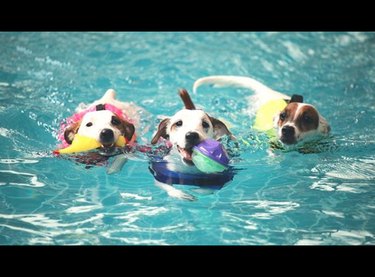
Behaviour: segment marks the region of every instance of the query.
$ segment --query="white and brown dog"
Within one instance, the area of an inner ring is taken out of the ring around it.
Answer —
[[[196,93],[197,88],[204,84],[210,84],[218,87],[223,86],[229,86],[245,88],[252,90],[256,93],[248,98],[248,112],[252,115],[256,117],[254,127],[257,131],[263,131],[269,134],[273,131],[278,141],[282,143],[283,147],[290,148],[298,144],[314,140],[326,136],[330,131],[330,127],[326,120],[313,105],[303,103],[303,98],[299,95],[294,95],[291,97],[285,94],[273,90],[259,82],[249,77],[231,76],[210,76],[196,80],[193,87],[193,92]]]
[[[168,141],[172,146],[171,150],[168,155],[164,157],[164,161],[167,161],[167,167],[169,171],[193,174],[202,174],[194,165],[192,161],[192,153],[193,147],[208,138],[219,140],[223,136],[227,135],[234,140],[233,135],[222,121],[210,116],[202,110],[196,109],[187,91],[181,88],[179,94],[185,104],[185,109],[180,110],[171,117],[163,119],[160,123],[157,131],[153,137],[151,143],[156,144],[162,138]],[[165,190],[170,196],[189,200],[193,200],[194,197],[174,188],[171,184],[165,184],[156,181],[158,186]]]
[[[62,143],[63,147],[69,146],[74,139],[76,134],[86,137],[94,139],[99,142],[101,146],[98,153],[91,153],[87,155],[81,156],[79,161],[89,164],[94,164],[99,160],[104,160],[108,157],[116,154],[116,149],[115,144],[118,140],[120,136],[124,137],[127,144],[134,142],[136,138],[135,129],[139,126],[140,120],[140,114],[145,110],[131,102],[122,102],[116,99],[116,93],[113,89],[109,89],[101,98],[88,105],[81,103],[76,109],[76,114],[67,119],[65,124],[62,124],[59,136],[58,137]],[[99,157],[105,157],[102,159]]]

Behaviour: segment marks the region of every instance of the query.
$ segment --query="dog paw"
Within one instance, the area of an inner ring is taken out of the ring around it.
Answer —
[[[192,201],[196,201],[197,199],[196,197],[190,194],[183,192],[180,190],[175,190],[177,191],[169,192],[168,191],[168,195],[175,198],[183,200]]]
[[[196,197],[190,194],[184,192],[178,189],[177,189],[171,185],[159,182],[160,181],[155,181],[155,185],[162,189],[171,197],[183,200],[191,201],[195,201],[197,200]]]
[[[107,168],[107,174],[114,174],[120,172],[123,167],[128,160],[126,156],[124,155],[119,155],[114,158],[112,162]]]

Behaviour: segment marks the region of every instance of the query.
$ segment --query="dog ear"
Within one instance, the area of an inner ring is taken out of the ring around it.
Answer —
[[[78,132],[81,123],[80,121],[78,122],[73,123],[67,127],[64,131],[64,137],[65,141],[69,144],[71,144],[74,139],[76,133]]]
[[[295,102],[299,103],[303,103],[303,96],[295,94],[294,93],[291,97],[290,101],[288,102],[290,103]]]
[[[156,133],[152,139],[151,142],[151,144],[156,144],[161,136],[162,137],[165,139],[169,139],[169,135],[167,133],[167,125],[169,124],[170,120],[171,119],[167,118],[163,120],[162,120],[159,125]]]
[[[127,140],[127,141],[131,141],[132,138],[135,132],[135,128],[134,125],[126,120],[122,119],[115,115],[113,115],[111,120],[111,124],[118,129],[121,133]]]
[[[229,130],[225,124],[221,121],[213,117],[209,117],[213,126],[214,131],[215,139],[219,139],[221,137],[225,135],[227,135],[233,140],[235,140],[235,138],[231,132]]]
[[[330,126],[324,117],[320,116],[319,119],[319,127],[324,134],[328,134],[331,130],[331,127]]]
[[[135,132],[135,128],[133,124],[129,123],[128,121],[122,120],[122,126],[124,131],[124,135],[127,140],[127,141],[131,141],[132,138]]]

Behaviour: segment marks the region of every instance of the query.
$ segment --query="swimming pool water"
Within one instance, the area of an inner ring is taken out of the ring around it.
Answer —
[[[375,244],[375,234],[375,33],[137,33],[0,33],[0,244],[12,245],[37,244],[133,244],[204,245],[241,244],[250,245],[279,244],[284,245],[317,244],[332,245]],[[241,139],[241,153],[232,163],[239,170],[232,182],[214,193],[204,194],[189,186],[181,187],[198,198],[193,202],[173,199],[155,185],[146,160],[143,156],[131,157],[120,173],[108,175],[105,167],[95,167],[88,169],[69,160],[54,157],[50,152],[57,146],[56,132],[62,119],[69,117],[80,102],[90,102],[100,97],[109,88],[115,89],[122,101],[133,101],[151,113],[144,124],[151,128],[142,136],[149,142],[160,115],[171,115],[181,108],[181,101],[177,96],[177,89],[183,87],[191,91],[194,80],[207,75],[235,75],[250,76],[279,91],[302,94],[306,102],[313,104],[331,124],[332,132],[328,149],[320,153],[278,152],[270,156],[265,137],[251,130],[251,119],[247,116],[245,97],[252,93],[242,89],[201,87],[196,95],[192,95],[194,102],[216,117],[223,118],[230,123],[232,132]]]

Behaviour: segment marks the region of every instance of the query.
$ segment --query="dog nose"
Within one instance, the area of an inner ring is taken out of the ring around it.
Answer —
[[[295,131],[294,127],[290,126],[284,126],[281,131],[282,131],[282,135],[285,136],[294,136]]]
[[[199,143],[199,134],[195,132],[187,132],[185,136],[186,141],[190,144],[193,145],[195,145]]]
[[[100,133],[99,139],[100,137],[100,142],[104,144],[112,144],[114,141],[114,132],[110,129],[103,129]]]

